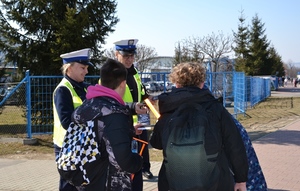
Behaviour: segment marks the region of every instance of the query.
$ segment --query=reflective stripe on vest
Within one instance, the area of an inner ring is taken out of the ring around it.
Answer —
[[[145,94],[144,88],[142,88],[142,84],[141,79],[138,73],[137,72],[134,76],[135,81],[136,81],[138,93],[138,102],[141,102],[141,99],[142,95],[146,95]],[[132,103],[133,102],[133,98],[131,93],[130,90],[130,89],[126,83],[126,87],[125,92],[123,97],[123,101],[128,103]],[[137,115],[133,115],[133,122],[136,123],[137,123],[138,120]]]
[[[62,79],[62,80],[55,89],[53,95],[53,111],[54,123],[53,140],[54,144],[58,145],[56,146],[62,147],[63,143],[63,140],[66,133],[66,130],[62,127],[61,122],[58,115],[56,107],[54,103],[54,94],[58,87],[63,86],[67,87],[69,90],[71,94],[73,103],[74,109],[81,105],[82,105],[82,101],[80,97],[77,94],[70,82],[65,78]]]

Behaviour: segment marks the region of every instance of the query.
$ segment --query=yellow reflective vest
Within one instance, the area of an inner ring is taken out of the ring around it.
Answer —
[[[72,96],[73,103],[74,109],[81,105],[82,105],[82,101],[80,97],[78,96],[71,83],[65,78],[62,79],[62,80],[55,89],[53,95],[53,111],[54,123],[53,140],[54,144],[55,144],[60,147],[62,147],[65,134],[66,134],[66,130],[62,127],[61,122],[58,115],[57,110],[57,109],[54,103],[54,99],[55,91],[56,91],[58,87],[63,86],[67,87],[69,90]]]
[[[138,73],[138,71],[134,76],[135,81],[137,85],[138,95],[138,102],[139,102],[143,101],[140,99],[142,99],[142,95],[145,95],[145,91],[142,85],[142,82],[140,77]],[[130,89],[126,83],[126,87],[125,92],[123,98],[122,98],[124,102],[131,103],[133,102],[133,98],[131,93],[130,90]],[[133,122],[136,123],[137,123],[138,120],[137,115],[133,115]]]

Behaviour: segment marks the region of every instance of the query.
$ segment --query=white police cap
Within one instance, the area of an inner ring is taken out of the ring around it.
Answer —
[[[85,48],[87,49],[83,49],[67,53],[63,54],[60,55],[60,56],[63,60],[63,64],[65,64],[73,62],[77,62],[81,64],[86,65],[94,66],[90,61],[90,55],[91,49],[89,48]]]
[[[136,52],[136,44],[138,41],[138,39],[125,39],[127,40],[122,40],[115,42],[114,41],[115,47],[115,49],[120,52],[121,52],[121,54],[127,53],[131,54],[131,53],[135,54]]]

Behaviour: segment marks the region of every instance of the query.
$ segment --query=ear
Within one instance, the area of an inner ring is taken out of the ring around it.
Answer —
[[[203,82],[201,83],[200,83],[199,87],[201,90],[204,86],[204,82]]]
[[[126,87],[126,80],[125,80],[121,82],[120,86],[125,89]]]

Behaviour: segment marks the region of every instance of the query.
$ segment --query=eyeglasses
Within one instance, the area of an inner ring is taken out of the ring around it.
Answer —
[[[133,54],[126,54],[121,56],[126,59],[133,58],[134,58],[135,55]]]
[[[119,52],[122,56],[122,57],[126,59],[133,58],[134,58],[135,54],[122,54]]]

